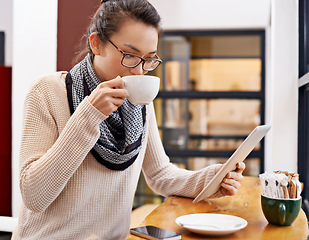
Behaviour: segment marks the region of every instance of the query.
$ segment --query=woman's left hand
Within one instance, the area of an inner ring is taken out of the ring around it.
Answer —
[[[236,195],[241,185],[240,183],[243,179],[243,177],[242,172],[243,172],[245,168],[245,164],[243,162],[239,162],[238,164],[237,162],[236,168],[235,170],[228,173],[221,183],[221,185],[220,190],[223,195],[228,196]],[[215,174],[216,173],[221,169],[223,165],[218,165],[215,170]]]

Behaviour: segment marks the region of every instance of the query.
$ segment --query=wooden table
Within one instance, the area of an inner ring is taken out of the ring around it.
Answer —
[[[262,191],[259,178],[255,177],[245,177],[241,187],[237,195],[230,197],[225,197],[217,199],[207,199],[198,203],[192,203],[192,199],[172,196],[170,197],[146,217],[143,225],[152,225],[177,232],[178,233],[182,234],[182,239],[186,240],[197,239],[243,239],[250,240],[261,239],[265,240],[269,239],[273,240],[280,239],[305,240],[308,236],[308,222],[306,216],[302,210],[300,211],[299,215],[292,226],[286,227],[275,226],[268,223],[263,214],[261,207],[261,193]],[[180,216],[194,213],[216,213],[234,215],[245,219],[248,223],[247,227],[230,235],[218,238],[218,237],[205,236],[192,233],[176,224],[175,219]],[[143,239],[138,237],[131,235],[127,238],[128,240]]]

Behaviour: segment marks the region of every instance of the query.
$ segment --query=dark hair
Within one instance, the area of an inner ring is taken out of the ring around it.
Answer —
[[[89,36],[94,32],[98,32],[101,41],[106,42],[105,36],[108,38],[113,34],[118,32],[125,21],[130,19],[141,22],[145,24],[153,27],[157,29],[159,35],[161,31],[160,22],[161,24],[161,19],[158,13],[154,7],[146,0],[102,0],[100,6],[94,15],[89,26],[87,39],[86,46],[78,55],[75,61],[78,61],[82,58],[88,53],[90,53],[92,57],[94,56],[91,50],[89,42]]]

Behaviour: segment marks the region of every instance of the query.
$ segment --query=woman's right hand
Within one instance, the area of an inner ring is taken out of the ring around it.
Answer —
[[[100,83],[96,88],[89,96],[88,99],[92,105],[100,111],[105,115],[108,116],[113,112],[117,110],[123,103],[127,95],[127,91],[124,87],[124,83],[121,77],[119,76],[114,79]]]
[[[243,162],[238,162],[234,171],[230,171],[225,177],[221,183],[220,192],[225,196],[232,196],[237,194],[239,187],[240,189],[241,184],[240,184],[243,179],[244,178],[242,174],[245,168],[245,163]],[[218,164],[215,169],[215,175],[223,166],[222,164]]]

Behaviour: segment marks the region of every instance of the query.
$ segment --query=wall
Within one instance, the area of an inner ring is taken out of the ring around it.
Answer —
[[[13,9],[13,1],[4,0],[0,0],[0,31],[4,31],[5,33],[5,66],[12,66],[12,42],[13,22],[13,17],[12,13]]]
[[[26,94],[32,81],[42,74],[56,71],[57,30],[57,0],[46,0],[42,1],[32,0],[13,0],[13,21],[14,25],[13,30],[13,78],[12,89],[13,113],[12,154],[13,176],[13,215],[17,217],[21,201],[18,184],[19,182],[19,156],[23,114],[23,105]]]
[[[0,205],[0,215],[11,216],[11,207],[7,208],[11,202],[11,198],[10,194],[12,190],[11,187],[11,154],[10,150],[11,148],[11,142],[7,142],[11,137],[11,79],[12,69],[10,68],[12,65],[12,42],[13,20],[12,12],[13,6],[13,2],[5,0],[0,0],[0,31],[5,31],[5,52],[4,50],[5,58],[5,68],[0,66],[1,80],[1,87],[6,90],[1,95],[0,99],[1,104],[0,109],[2,114],[6,113],[1,119],[2,128],[1,133],[0,141],[2,150],[0,154],[1,160],[0,166],[3,172],[1,175],[1,181],[0,185],[1,189],[1,193],[6,195],[2,197],[1,201],[2,207]]]
[[[0,140],[0,167],[1,171],[0,178],[0,187],[2,195],[0,199],[0,216],[11,216],[12,212],[11,210],[12,208],[11,204],[12,200],[12,184],[11,149],[11,127],[12,123],[11,118],[11,91],[12,87],[11,83],[12,75],[12,68],[5,66],[0,66],[0,72],[1,88],[5,90],[0,94],[0,110],[1,114],[0,123],[0,133],[1,131]]]
[[[272,0],[271,13],[271,25],[269,31],[269,40],[268,49],[269,59],[267,81],[267,92],[266,121],[272,124],[272,129],[266,141],[266,170],[282,170],[297,171],[297,143],[298,115],[298,0]]]
[[[265,26],[269,25],[270,17],[270,0],[193,0],[187,1],[189,0],[149,0],[156,8],[160,14],[162,19],[162,27],[167,30],[196,29],[258,29],[265,28]]]
[[[100,3],[99,1],[79,1],[77,5],[75,0],[58,0],[58,23],[57,54],[57,70],[64,70],[68,71],[73,67],[72,61],[76,56],[76,52],[78,51],[78,47],[80,42],[85,43],[85,38],[82,39],[83,36],[88,36],[87,31],[90,20],[95,11],[98,7]]]

